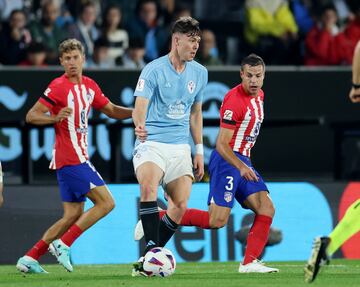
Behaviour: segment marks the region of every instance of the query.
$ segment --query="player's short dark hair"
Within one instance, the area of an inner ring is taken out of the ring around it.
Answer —
[[[243,70],[245,65],[254,66],[262,65],[265,70],[265,64],[262,58],[259,56],[253,53],[243,59],[241,63],[241,70]]]
[[[199,22],[195,19],[191,17],[179,17],[181,18],[177,19],[173,25],[172,30],[172,34],[176,33],[180,33],[185,34],[189,36],[199,36],[201,35],[201,31],[199,26]]]
[[[72,51],[75,50],[79,50],[84,56],[85,52],[84,47],[80,41],[74,38],[72,38],[70,39],[64,40],[59,46],[59,56],[62,57],[63,53],[67,53]]]

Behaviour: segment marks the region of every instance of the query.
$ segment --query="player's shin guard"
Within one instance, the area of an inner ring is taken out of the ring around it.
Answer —
[[[144,231],[145,240],[146,244],[145,253],[152,248],[158,246],[159,242],[159,214],[157,201],[152,201],[150,202],[140,202],[140,216],[142,223]]]
[[[178,227],[178,224],[175,223],[168,215],[169,214],[165,214],[162,218],[160,222],[159,229],[159,246],[163,248],[173,235]]]
[[[256,215],[252,226],[249,232],[247,239],[247,244],[244,257],[243,264],[245,265],[252,262],[253,260],[258,259],[261,254],[262,253],[268,239],[270,228],[272,222],[272,218],[268,216],[262,215]]]

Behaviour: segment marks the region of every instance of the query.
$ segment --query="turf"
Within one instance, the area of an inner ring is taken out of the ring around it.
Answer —
[[[330,266],[324,266],[321,270],[316,281],[311,284],[304,283],[303,278],[303,270],[304,262],[280,262],[268,263],[269,266],[280,268],[280,273],[266,274],[241,274],[237,273],[238,263],[234,262],[218,263],[190,263],[178,264],[176,272],[173,276],[166,278],[157,278],[131,277],[130,273],[132,265],[81,265],[75,266],[73,273],[67,273],[60,265],[45,265],[43,266],[50,274],[34,274],[25,275],[20,273],[15,270],[15,266],[4,265],[0,265],[0,286],[13,287],[19,287],[23,286],[30,287],[59,287],[63,286],[70,287],[91,287],[95,286],[108,287],[114,286],[118,287],[125,286],[174,286],[219,287],[238,286],[255,287],[259,286],[263,287],[272,286],[324,286],[328,287],[333,286],[360,286],[360,260],[332,260]]]

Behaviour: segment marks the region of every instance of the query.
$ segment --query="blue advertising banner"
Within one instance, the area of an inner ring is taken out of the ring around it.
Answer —
[[[333,226],[332,214],[327,200],[319,188],[312,184],[303,182],[294,182],[290,183],[268,183],[268,187],[276,208],[276,212],[272,227],[281,230],[282,240],[277,244],[266,248],[263,259],[267,261],[305,260],[309,255],[313,238],[316,236],[329,233]],[[108,186],[113,194],[117,205],[111,213],[82,235],[74,244],[72,250],[72,259],[75,264],[93,264],[128,263],[136,261],[140,255],[140,243],[133,240],[134,227],[138,219],[139,188],[137,184],[112,184]],[[253,212],[243,209],[237,203],[233,209],[228,223],[224,228],[217,230],[203,230],[193,227],[183,227],[179,229],[167,246],[174,254],[178,262],[191,261],[207,262],[212,261],[241,261],[243,254],[243,246],[235,237],[235,233],[247,224],[252,222],[245,222]],[[192,208],[207,209],[208,184],[200,183],[194,185],[188,206]],[[86,202],[86,209],[92,206],[91,202]]]

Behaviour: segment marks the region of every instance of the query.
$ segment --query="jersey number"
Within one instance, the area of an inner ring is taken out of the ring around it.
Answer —
[[[233,177],[231,176],[226,176],[226,178],[228,181],[226,185],[225,184],[225,189],[229,191],[233,190]]]

